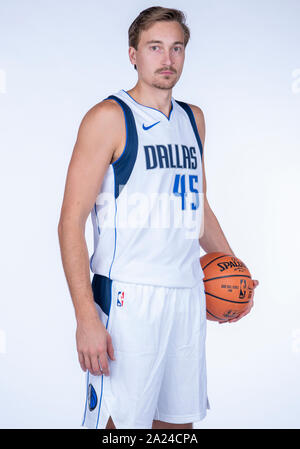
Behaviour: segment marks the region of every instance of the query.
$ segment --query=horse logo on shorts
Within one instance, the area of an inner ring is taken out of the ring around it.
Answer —
[[[97,395],[95,390],[91,383],[90,385],[89,383],[88,392],[88,402],[89,410],[92,411],[96,408],[98,400],[97,399]]]

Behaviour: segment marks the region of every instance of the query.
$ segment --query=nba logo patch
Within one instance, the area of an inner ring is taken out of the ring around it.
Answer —
[[[117,301],[117,306],[122,307],[124,302],[124,291],[120,291],[118,292]]]

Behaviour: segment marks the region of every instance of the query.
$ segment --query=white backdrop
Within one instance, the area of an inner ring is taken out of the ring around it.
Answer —
[[[206,118],[207,136],[204,150],[209,201],[233,250],[246,264],[260,284],[255,292],[255,305],[250,315],[234,324],[208,323],[207,342],[208,389],[211,408],[206,419],[194,425],[201,428],[299,428],[300,404],[299,370],[300,366],[300,297],[298,288],[299,270],[296,253],[300,250],[299,238],[300,86],[299,30],[300,4],[298,0],[192,0],[163,2],[158,5],[184,9],[191,32],[182,77],[173,90],[173,98],[201,106]],[[128,90],[136,83],[136,73],[129,62],[127,32],[131,23],[141,10],[154,4],[148,1],[133,0],[129,3],[116,0],[111,7],[108,2],[93,0],[32,1],[14,0],[0,4],[0,110],[1,254],[0,345],[0,428],[76,428],[80,426],[84,406],[85,380],[77,359],[75,340],[75,318],[60,258],[57,229],[67,169],[81,119],[90,107],[121,88]],[[92,249],[92,228],[90,218],[85,229],[90,253]]]

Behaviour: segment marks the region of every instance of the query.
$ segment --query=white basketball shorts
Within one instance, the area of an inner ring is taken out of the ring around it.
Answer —
[[[206,334],[206,306],[203,280],[194,288],[176,288],[128,283],[112,280],[104,276],[95,274],[92,283],[95,302],[100,318],[111,336],[116,360],[111,360],[108,356],[110,376],[96,376],[86,372],[86,401],[82,427],[105,429],[110,415],[117,429],[151,429],[153,420],[159,420],[171,423],[185,423],[201,421],[205,416],[208,407],[205,346]]]

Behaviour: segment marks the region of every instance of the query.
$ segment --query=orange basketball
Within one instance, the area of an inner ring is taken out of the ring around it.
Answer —
[[[204,273],[204,283],[206,298],[206,303],[207,319],[213,321],[227,321],[238,316],[242,312],[246,309],[253,296],[253,283],[250,272],[244,263],[236,257],[220,252],[213,252],[204,255],[200,259],[201,266]]]

